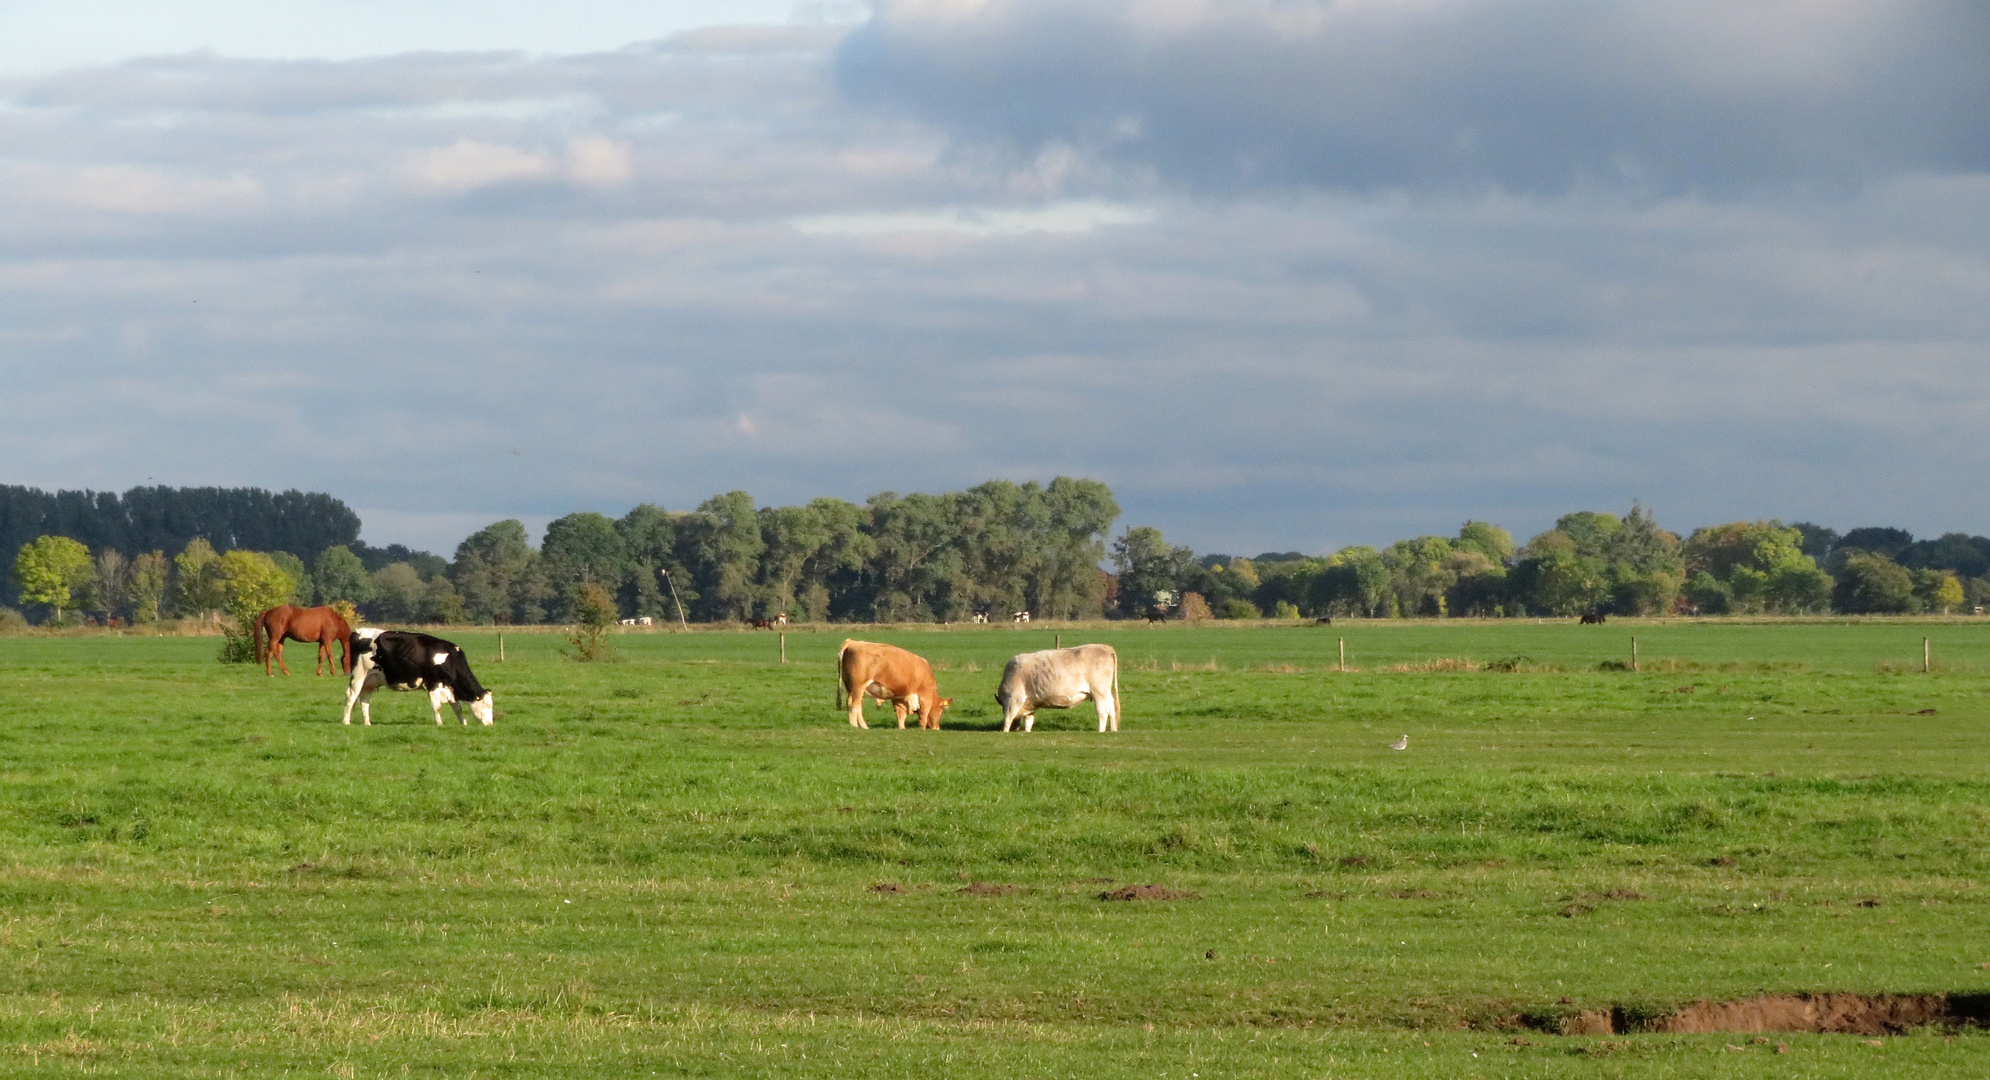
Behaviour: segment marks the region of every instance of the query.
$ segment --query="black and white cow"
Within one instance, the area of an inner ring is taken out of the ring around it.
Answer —
[[[444,702],[451,704],[460,722],[467,725],[463,712],[464,704],[483,725],[494,724],[494,696],[477,681],[460,646],[423,633],[362,628],[353,632],[347,654],[355,658],[342,722],[349,725],[354,704],[360,707],[363,722],[370,727],[370,696],[383,685],[396,691],[426,690],[437,725],[444,724],[440,708]]]

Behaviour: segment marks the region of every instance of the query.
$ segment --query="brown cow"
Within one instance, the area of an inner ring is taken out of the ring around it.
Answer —
[[[891,645],[845,639],[839,652],[839,706],[847,707],[849,722],[853,727],[868,728],[863,715],[863,697],[868,694],[880,702],[891,701],[899,729],[905,728],[908,711],[917,712],[921,728],[938,729],[944,712],[953,699],[938,697],[936,682],[930,663],[917,655]]]

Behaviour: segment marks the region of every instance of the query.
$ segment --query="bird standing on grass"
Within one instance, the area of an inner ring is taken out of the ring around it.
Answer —
[[[1397,740],[1389,744],[1389,747],[1394,750],[1406,750],[1408,745],[1408,736],[1405,734]]]

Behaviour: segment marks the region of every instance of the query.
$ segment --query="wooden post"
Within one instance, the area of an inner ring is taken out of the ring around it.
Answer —
[[[1929,639],[1924,637],[1924,673],[1931,673],[1931,651]]]
[[[1054,637],[1054,648],[1061,648],[1061,634],[1056,634]]]
[[[1345,674],[1346,668],[1346,656],[1345,637],[1339,638],[1339,671]]]
[[[780,661],[783,665],[787,662],[786,658],[785,639],[785,631],[779,634],[780,642]]]
[[[1639,666],[1638,647],[1637,637],[1634,634],[1631,638],[1631,670],[1636,673],[1640,670]]]
[[[502,631],[499,632],[499,662],[502,663],[505,659],[505,653],[504,636]]]

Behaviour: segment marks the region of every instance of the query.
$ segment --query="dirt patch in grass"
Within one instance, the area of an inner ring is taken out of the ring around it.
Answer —
[[[903,894],[909,892],[908,888],[896,882],[880,882],[869,885],[867,890],[873,893],[890,894]]]
[[[1100,893],[1097,898],[1103,901],[1167,901],[1185,899],[1199,899],[1198,893],[1173,890],[1158,884],[1124,886],[1118,889]]]
[[[1873,1035],[1897,1034],[1924,1027],[1990,1027],[1990,995],[1820,993],[1763,996],[1722,1002],[1699,1001],[1659,1015],[1641,1008],[1621,1006],[1559,1014],[1543,1013],[1512,1017],[1513,1025],[1564,1035],[1608,1035],[1641,1032],[1684,1034],[1755,1032],[1798,1032]]]
[[[1015,895],[1027,891],[1021,886],[983,882],[974,882],[956,891],[960,894],[985,897],[997,897]]]

